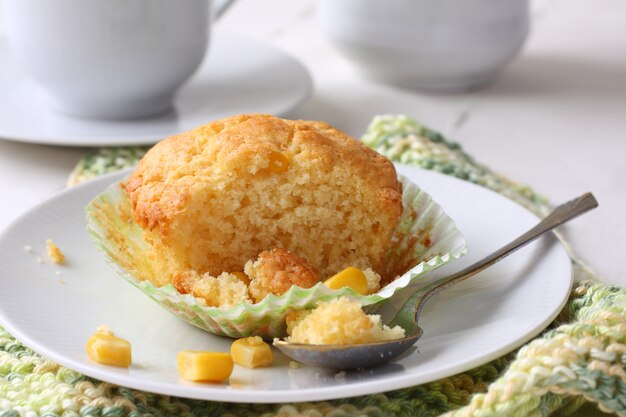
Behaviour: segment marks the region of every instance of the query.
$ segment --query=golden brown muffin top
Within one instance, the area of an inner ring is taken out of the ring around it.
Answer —
[[[315,163],[318,170],[331,172],[333,166],[339,164],[350,167],[353,173],[387,200],[389,211],[401,213],[401,184],[397,179],[395,168],[389,160],[348,135],[323,122],[298,120],[293,121],[262,114],[247,114],[222,119],[161,141],[147,153],[125,185],[133,208],[134,219],[142,228],[150,230],[156,227],[166,230],[169,220],[184,207],[194,189],[217,175],[263,175],[270,168],[267,161],[272,159],[272,154],[280,153],[291,156],[298,154]]]

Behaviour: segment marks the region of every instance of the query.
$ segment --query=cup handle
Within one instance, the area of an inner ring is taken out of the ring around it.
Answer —
[[[212,7],[212,12],[213,20],[218,20],[223,14],[235,1],[236,0],[214,0]]]

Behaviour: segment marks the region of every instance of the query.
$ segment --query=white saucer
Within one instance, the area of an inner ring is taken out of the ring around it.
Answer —
[[[275,363],[270,368],[248,369],[236,366],[231,378],[224,384],[195,384],[178,379],[176,352],[185,349],[228,351],[231,340],[206,333],[186,323],[164,309],[116,274],[90,239],[85,229],[84,205],[111,183],[128,175],[126,171],[90,181],[59,194],[27,212],[0,234],[0,289],[0,306],[0,323],[19,340],[37,352],[56,362],[92,377],[124,386],[163,394],[208,400],[252,403],[327,400],[381,392],[429,382],[461,372],[492,360],[514,349],[542,331],[562,309],[568,297],[572,283],[571,261],[563,247],[553,235],[545,236],[469,280],[439,294],[423,310],[419,322],[425,333],[415,349],[388,366],[336,375],[336,371],[307,367],[292,368],[287,358],[275,350]],[[537,217],[503,196],[453,177],[400,165],[399,170],[431,195],[454,220],[467,240],[468,252],[464,257],[435,271],[432,276],[443,276],[468,265],[507,243],[538,222]],[[98,365],[88,359],[85,349],[87,338],[102,324],[108,324],[117,334],[133,343],[133,365],[127,369]],[[53,265],[45,256],[45,240],[51,237],[67,256],[67,266]],[[24,251],[27,244],[33,251]]]
[[[23,76],[11,57],[11,53],[6,40],[0,38],[0,139],[46,144],[73,146],[105,146],[151,144],[172,134],[191,129],[215,119],[242,113],[264,113],[283,115],[307,99],[312,89],[312,80],[305,67],[294,59],[269,45],[225,33],[215,33],[206,59],[195,75],[178,93],[173,111],[153,118],[128,121],[98,121],[71,117],[49,109],[42,101],[36,86]]]

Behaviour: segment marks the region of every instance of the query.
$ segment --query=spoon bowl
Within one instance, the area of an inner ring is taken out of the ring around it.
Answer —
[[[413,334],[394,340],[362,344],[340,345],[323,345],[299,344],[282,341],[277,341],[273,344],[283,353],[295,361],[312,366],[318,366],[340,370],[352,370],[367,367],[374,367],[386,364],[401,355],[417,342],[424,332],[418,326]]]
[[[277,340],[273,343],[279,350],[292,359],[307,365],[342,370],[358,369],[383,365],[396,358],[416,343],[423,333],[422,329],[418,326],[418,319],[423,306],[432,296],[479,273],[529,243],[560,225],[598,206],[596,199],[590,192],[555,208],[551,213],[535,226],[502,248],[453,275],[440,279],[418,290],[409,298],[396,315],[388,324],[391,327],[398,325],[405,329],[407,335],[403,338],[387,341],[358,344],[330,345],[300,344]]]

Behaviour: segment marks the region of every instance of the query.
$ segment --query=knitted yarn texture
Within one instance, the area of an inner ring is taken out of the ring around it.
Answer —
[[[584,407],[626,417],[626,290],[597,282],[593,273],[572,254],[575,276],[575,284],[566,308],[545,332],[515,352],[463,373],[426,384],[380,394],[323,402],[287,404],[236,404],[183,399],[138,391],[95,380],[51,362],[31,351],[0,327],[0,417],[64,417],[87,416],[128,417],[168,416],[317,417],[380,416],[453,417],[530,416],[568,415]],[[551,210],[547,200],[528,187],[509,180],[478,163],[459,146],[409,117],[388,115],[374,117],[362,141],[394,161],[440,172],[489,188],[519,203],[539,215],[544,215]],[[74,184],[105,173],[132,166],[141,158],[147,148],[110,148],[99,150],[81,160],[68,181]]]

